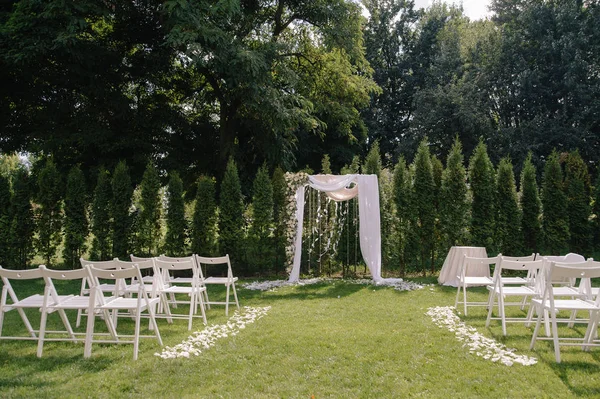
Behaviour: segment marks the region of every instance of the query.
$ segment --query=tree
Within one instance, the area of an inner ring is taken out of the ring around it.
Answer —
[[[498,168],[497,175],[496,222],[496,244],[500,253],[510,256],[518,256],[521,252],[521,233],[520,229],[521,221],[520,212],[512,163],[510,158],[501,158]]]
[[[457,136],[447,158],[446,167],[442,175],[442,184],[440,198],[440,217],[444,240],[448,247],[465,244],[467,239],[469,220],[469,205],[467,197],[466,171],[463,162],[462,146]]]
[[[414,161],[415,168],[414,187],[414,202],[417,225],[415,226],[417,231],[419,248],[419,258],[423,274],[426,275],[426,263],[430,261],[432,274],[434,271],[434,266],[432,257],[432,253],[434,246],[435,220],[436,216],[434,201],[435,184],[434,180],[430,154],[427,141],[423,140],[420,145]]]
[[[62,239],[62,194],[61,189],[62,187],[60,174],[51,158],[48,158],[38,177],[38,195],[37,202],[39,206],[37,213],[37,227],[38,233],[36,243],[37,249],[44,259],[48,267],[52,266],[57,249]]]
[[[542,226],[544,237],[544,248],[547,253],[557,255],[567,253],[569,246],[570,234],[569,229],[567,196],[564,192],[564,187],[563,176],[558,153],[553,151],[545,164],[542,182],[542,193],[541,197],[542,207]]]
[[[469,164],[469,177],[470,185],[473,197],[471,212],[471,238],[474,245],[486,247],[488,251],[493,251],[496,249],[494,237],[495,235],[495,218],[494,205],[496,188],[493,164],[488,157],[486,145],[481,140],[471,158]]]
[[[597,177],[595,182],[594,197],[594,203],[593,212],[595,216],[593,220],[594,238],[595,247],[594,250],[600,250],[600,172],[597,171]]]
[[[252,272],[271,271],[273,262],[273,243],[271,231],[273,226],[273,189],[266,165],[263,165],[258,171],[253,186],[252,217],[252,223],[249,233],[251,243],[250,254],[250,266]]]
[[[198,181],[196,196],[196,200],[193,217],[192,226],[192,251],[196,254],[203,256],[216,256],[216,238],[217,210],[215,188],[215,179],[205,176],[201,176]]]
[[[132,218],[130,212],[132,201],[133,189],[129,172],[128,167],[125,161],[122,161],[117,164],[113,173],[112,182],[112,251],[113,257],[126,258],[130,256],[130,247]],[[145,253],[143,252],[139,255],[153,255],[150,253]],[[143,248],[135,248],[140,251]]]
[[[148,162],[142,180],[140,187],[141,193],[140,203],[138,239],[142,252],[150,255],[158,253],[158,247],[160,242],[161,232],[160,227],[161,210],[160,187],[160,181],[157,170],[152,162]]]
[[[381,173],[382,167],[381,155],[380,153],[379,142],[374,142],[365,159],[365,162],[362,168],[363,174],[373,174],[379,177]]]
[[[370,77],[371,71],[364,57],[361,26],[362,17],[359,5],[351,1],[291,2],[280,0],[265,3],[247,2],[232,2],[208,3],[172,0],[164,4],[166,24],[170,31],[166,37],[167,45],[183,50],[197,83],[188,103],[215,131],[215,165],[222,170],[231,156],[238,154],[241,172],[250,173],[257,167],[249,164],[248,159],[289,166],[293,163],[295,154],[291,151],[297,139],[318,143],[330,139],[340,146],[350,147],[357,140],[366,138],[358,109],[368,104],[370,93],[377,89]],[[310,151],[313,146],[304,145],[301,150]]]
[[[395,247],[394,252],[397,256],[400,270],[400,275],[405,276],[407,269],[408,261],[411,257],[411,248],[408,244],[414,236],[414,229],[412,229],[414,219],[413,210],[413,193],[410,173],[406,165],[406,161],[401,156],[394,169],[393,182],[393,198],[396,212],[395,229]]]
[[[22,269],[26,269],[33,250],[33,239],[35,227],[31,202],[31,191],[28,171],[23,167],[19,167],[16,172],[13,182],[13,194],[11,208],[12,219],[10,228],[11,246],[11,259],[10,263],[11,267]]]
[[[0,172],[0,265],[10,265],[10,252],[11,238],[10,234],[11,222],[11,189],[9,180]]]
[[[167,224],[167,228],[165,240],[165,247],[166,253],[170,256],[183,256],[186,252],[186,248],[185,244],[186,234],[185,206],[183,194],[183,183],[177,172],[171,172],[169,178],[168,193]]]
[[[271,182],[273,189],[273,218],[275,225],[273,233],[275,260],[275,273],[278,273],[284,269],[286,257],[285,249],[286,243],[286,228],[287,224],[285,208],[287,204],[287,200],[286,196],[287,186],[283,169],[278,167],[274,170]]]
[[[243,254],[242,250],[244,237],[243,231],[244,223],[243,214],[244,208],[243,201],[236,163],[230,157],[220,188],[219,238],[219,243],[220,251],[224,254],[229,254],[232,262],[241,263]]]
[[[520,185],[521,189],[520,202],[522,211],[521,226],[521,230],[523,238],[524,252],[529,253],[529,252],[536,253],[540,251],[542,236],[540,220],[541,214],[541,205],[536,178],[536,169],[531,160],[532,156],[530,152],[524,163],[521,174],[521,181]]]
[[[110,218],[110,214],[111,200],[112,196],[110,178],[108,172],[102,167],[98,173],[97,183],[94,192],[94,197],[92,207],[92,227],[93,239],[90,257],[94,260],[108,260],[111,254],[110,231],[111,233]]]
[[[568,154],[566,161],[565,185],[567,196],[567,203],[570,238],[570,251],[591,256],[591,247],[592,233],[590,221],[591,214],[590,195],[590,178],[588,172],[587,166],[576,149]]]
[[[67,178],[66,190],[64,204],[65,221],[64,232],[64,242],[63,257],[66,268],[76,268],[79,264],[79,258],[82,257],[86,249],[85,243],[88,233],[87,204],[87,195],[84,175],[80,168],[76,166],[71,169]]]

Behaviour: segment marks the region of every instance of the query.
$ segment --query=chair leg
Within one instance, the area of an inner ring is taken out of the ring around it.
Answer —
[[[206,326],[207,322],[205,311],[205,306],[203,296],[201,292],[198,296],[199,302],[200,307],[203,319],[204,326],[205,324]]]
[[[493,290],[491,291],[490,292],[490,297],[488,303],[488,315],[486,321],[486,327],[487,329],[490,325],[493,311],[493,307],[495,302],[495,298],[496,296],[494,290]]]
[[[226,316],[228,316],[229,299],[230,293],[229,295],[230,290],[230,286],[228,283],[226,286]]]
[[[463,285],[463,297],[464,311],[464,315],[467,316],[467,297],[466,290],[467,286],[465,285]]]
[[[560,354],[560,350],[559,343],[557,327],[556,316],[553,312],[551,316],[552,318],[552,331],[556,361],[558,363],[562,362],[561,361]]]
[[[459,303],[460,292],[461,288],[460,281],[458,284],[456,297],[455,300],[455,308],[457,308]]]
[[[236,290],[235,283],[232,284],[233,292],[236,304],[238,311],[240,308],[239,303]]]
[[[530,350],[533,350],[534,348],[541,325],[542,317],[544,313],[543,311],[538,310],[538,315],[537,319],[532,338],[530,345]]]

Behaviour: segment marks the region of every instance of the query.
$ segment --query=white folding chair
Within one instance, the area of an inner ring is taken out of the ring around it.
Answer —
[[[156,273],[155,258],[149,258],[144,260],[128,261],[123,261],[116,259],[115,262],[119,269],[132,267],[136,264],[142,276],[142,280],[138,281],[135,277],[129,282],[125,281],[123,292],[127,294],[137,293],[140,284],[144,284],[146,292],[152,297],[156,297],[160,282],[158,279],[161,277]]]
[[[44,303],[41,309],[41,318],[38,345],[37,356],[41,358],[45,341],[62,341],[85,342],[85,333],[78,333],[74,332],[65,314],[65,310],[88,311],[90,304],[90,297],[86,295],[60,295],[56,288],[54,281],[59,280],[65,281],[70,280],[81,280],[88,279],[89,275],[87,269],[65,270],[54,270],[48,269],[44,266],[40,266],[42,276],[46,284],[44,299]],[[47,319],[48,315],[58,310],[67,331],[50,331],[46,329]],[[48,338],[45,334],[61,334],[63,337],[53,338]],[[107,327],[110,329],[112,325],[107,323]],[[108,301],[114,297],[109,297]]]
[[[80,258],[81,267],[85,269],[87,266],[92,265],[98,269],[109,270],[114,270],[118,268],[115,259],[106,261],[93,261]],[[105,293],[109,293],[114,294],[117,289],[116,284],[120,284],[123,282],[118,281],[111,283],[103,282],[99,284],[98,288]],[[80,296],[89,295],[89,290],[90,284],[88,278],[84,278],[81,283]],[[76,327],[79,327],[81,322],[81,317],[84,310],[78,310],[76,323]]]
[[[532,303],[539,308],[537,320],[530,347],[532,351],[537,340],[553,340],[556,362],[561,363],[560,346],[572,345],[581,346],[586,350],[591,346],[600,346],[600,342],[595,339],[598,324],[600,320],[600,296],[593,298],[585,298],[557,299],[552,286],[554,281],[562,279],[574,279],[579,278],[583,280],[600,277],[600,262],[589,260],[583,264],[551,262],[544,274],[544,288],[542,298],[532,299]],[[589,319],[575,319],[574,322],[586,324],[587,328],[584,337],[580,338],[572,337],[559,337],[557,323],[561,321],[573,322],[572,318],[562,320],[558,318],[558,311],[588,311]],[[549,321],[551,325],[551,337],[540,337],[539,332],[542,321]]]
[[[154,261],[155,257],[141,257],[130,254],[130,258],[131,262],[137,262]],[[141,270],[143,278],[143,281],[148,284],[149,284],[153,283],[154,279],[154,275],[146,274],[145,274],[143,270]]]
[[[11,270],[0,267],[0,276],[3,283],[0,304],[0,339],[37,340],[38,338],[37,334],[40,330],[34,330],[25,312],[25,309],[40,309],[44,304],[44,294],[35,294],[27,296],[23,298],[18,297],[10,281],[37,280],[43,281],[41,271],[39,268],[27,270]],[[28,332],[29,336],[4,336],[2,333],[5,313],[13,310],[17,310]],[[64,313],[60,315],[66,317]]]
[[[516,285],[527,284],[529,276],[504,276],[502,280],[504,285]],[[531,255],[523,256],[506,256],[502,255],[502,260],[519,262],[523,261],[527,261],[527,262],[536,260],[536,254],[532,253]]]
[[[206,288],[201,285],[198,268],[192,259],[184,261],[167,261],[159,258],[155,260],[155,264],[157,272],[160,276],[171,276],[175,273],[183,271],[190,271],[192,275],[189,279],[185,281],[180,285],[174,282],[177,278],[172,279],[170,284],[159,288],[158,292],[163,302],[165,314],[157,316],[166,318],[170,324],[173,318],[183,318],[188,319],[188,330],[192,329],[192,321],[197,313],[198,305],[200,308],[202,317],[204,324],[207,324],[203,294]],[[176,299],[175,303],[182,303],[189,304],[189,311],[188,315],[172,313],[169,306],[172,302],[167,299],[166,295],[184,295],[190,298],[186,300]]]
[[[458,308],[459,303],[464,305],[464,315],[467,315],[467,306],[487,306],[488,302],[472,302],[467,301],[467,288],[475,286],[488,286],[493,282],[491,277],[483,276],[469,276],[469,270],[475,268],[485,268],[489,271],[491,265],[497,265],[499,261],[499,256],[488,258],[469,257],[465,255],[459,269],[457,294],[455,301],[455,308]],[[463,294],[463,298],[460,302],[460,292],[462,288]]]
[[[187,262],[191,260],[195,265],[199,274],[198,276],[199,286],[204,288],[204,277],[202,274],[202,270],[199,266],[194,256],[194,255],[182,257],[173,257],[161,255],[157,259],[169,262]],[[169,274],[163,276],[163,281],[166,285],[173,284],[191,284],[194,279],[190,276],[172,276]],[[207,290],[202,290],[202,291],[204,305],[208,310],[210,307]],[[178,302],[172,299],[171,302],[176,309],[177,303]]]
[[[490,293],[488,314],[485,327],[489,327],[491,320],[501,320],[503,335],[507,335],[506,322],[523,322],[527,323],[531,322],[533,314],[533,308],[530,306],[526,317],[506,317],[506,306],[518,306],[523,308],[523,298],[530,297],[538,297],[542,295],[539,286],[535,283],[540,269],[544,266],[544,260],[530,261],[517,261],[505,260],[502,256],[494,272],[493,281],[492,285],[488,286]],[[526,279],[527,283],[526,285],[517,286],[504,283],[505,273],[510,271],[520,271]],[[506,302],[505,298],[509,296],[516,297],[520,297],[522,301],[516,302]],[[498,310],[498,316],[493,316],[493,308],[497,304]]]
[[[239,278],[233,276],[230,260],[228,254],[221,257],[203,257],[195,254],[197,264],[201,271],[203,265],[208,266],[214,266],[226,268],[225,276],[210,276],[201,272],[204,278],[203,281],[204,285],[210,285],[214,284],[223,285],[226,287],[226,298],[224,302],[209,301],[209,305],[225,305],[226,309],[226,316],[228,316],[228,311],[230,300],[230,288],[233,292],[234,298],[237,309],[240,308],[235,285]],[[211,270],[211,273],[215,271],[211,268],[206,271]]]
[[[137,265],[116,270],[105,270],[89,265],[87,269],[91,283],[90,292],[90,305],[88,311],[84,356],[87,358],[91,356],[93,342],[116,343],[133,343],[134,347],[133,359],[137,361],[140,338],[156,338],[162,347],[162,339],[159,332],[155,317],[154,309],[160,298],[150,298],[145,289],[145,284],[139,284],[135,298],[121,296],[122,292],[116,292],[116,297],[112,298],[105,297],[105,293],[100,289],[100,280],[113,280],[117,288],[119,285],[118,281],[130,280],[134,278],[141,282],[142,276]],[[95,318],[91,315],[101,314],[107,323],[113,323],[113,317],[118,318],[121,311],[126,311],[125,316],[135,318],[135,329],[133,335],[119,334],[116,328],[108,328],[113,336],[111,340],[94,339],[95,331]],[[149,319],[153,335],[140,335],[141,316],[143,312]]]

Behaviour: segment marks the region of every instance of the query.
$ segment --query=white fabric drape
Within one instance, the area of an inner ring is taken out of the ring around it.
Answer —
[[[309,186],[320,191],[327,193],[328,197],[336,201],[345,201],[358,196],[359,200],[359,222],[360,246],[363,257],[375,281],[381,281],[381,242],[379,196],[377,177],[373,175],[354,175],[337,176],[331,175],[317,175],[309,176]],[[296,192],[296,210],[297,230],[295,244],[294,262],[289,281],[294,282],[299,281],[300,266],[302,247],[302,238],[304,207],[304,200],[305,186],[300,186]]]

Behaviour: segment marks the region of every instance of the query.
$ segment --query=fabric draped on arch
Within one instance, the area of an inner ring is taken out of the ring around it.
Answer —
[[[381,247],[380,214],[378,181],[376,175],[369,175],[352,174],[348,175],[313,175],[309,176],[308,186],[319,191],[325,192],[328,197],[335,201],[346,201],[358,196],[359,214],[359,223],[360,246],[363,257],[370,271],[374,281],[378,282],[382,280],[381,275]],[[303,185],[297,189],[295,197],[296,203],[296,211],[297,229],[295,241],[295,249],[293,266],[289,279],[291,283],[299,280],[301,256],[302,250],[302,240],[305,186]]]

